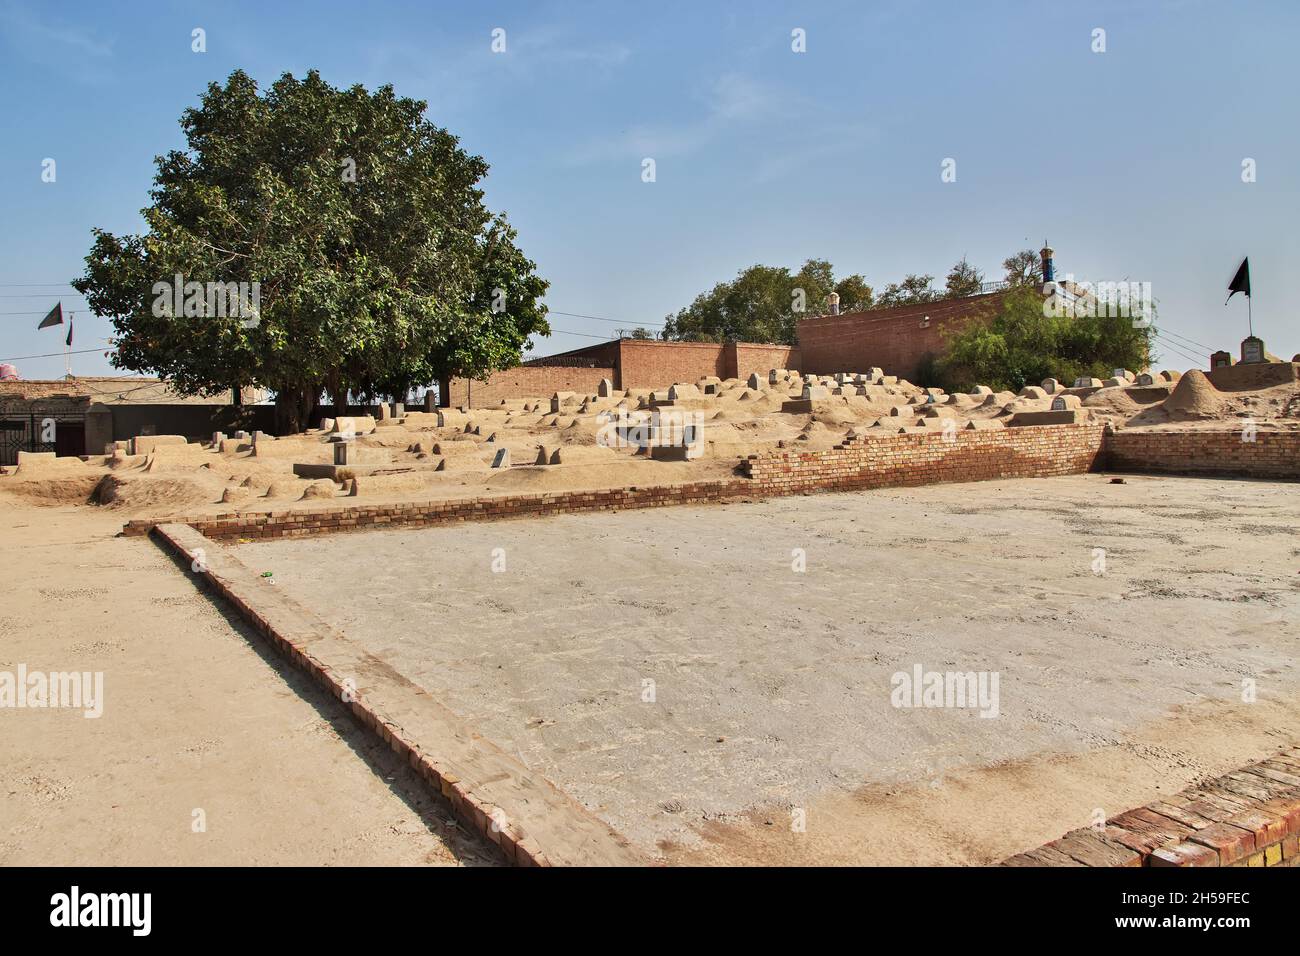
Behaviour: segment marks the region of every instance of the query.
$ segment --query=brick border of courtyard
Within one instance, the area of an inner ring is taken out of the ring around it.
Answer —
[[[143,535],[159,523],[184,523],[212,538],[268,539],[393,526],[431,526],[457,522],[710,503],[808,493],[1002,479],[1051,477],[1105,470],[1133,473],[1189,475],[1300,481],[1300,432],[1259,431],[1248,441],[1241,430],[1149,431],[1107,433],[1101,424],[1077,424],[960,431],[949,433],[856,436],[831,449],[812,452],[788,451],[743,460],[741,478],[683,484],[361,505],[184,515],[159,519],[135,519],[124,525],[123,535]]]
[[[129,521],[123,528],[124,535],[143,535],[160,523],[186,523],[210,538],[268,539],[391,526],[430,526],[456,522],[709,503],[826,491],[922,485],[931,483],[1057,476],[1097,470],[1103,458],[1103,425],[1084,424],[922,434],[858,437],[829,450],[813,452],[788,451],[766,456],[752,456],[741,464],[745,476],[724,480],[668,485],[350,506],[186,515]]]
[[[1003,860],[1002,866],[1185,867],[1247,866],[1251,867],[1300,866],[1300,747],[1291,747],[1270,758],[1106,820],[1104,826],[1078,829],[1040,847]]]
[[[293,664],[311,675],[412,768],[436,795],[446,799],[455,815],[500,850],[509,863],[524,866],[577,865],[642,865],[647,862],[626,839],[539,775],[530,771],[382,660],[375,657],[245,566],[239,559],[186,524],[159,524],[153,535],[228,601],[245,620]]]

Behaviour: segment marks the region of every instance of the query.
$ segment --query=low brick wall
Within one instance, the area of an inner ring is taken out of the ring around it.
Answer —
[[[1120,430],[1106,438],[1106,466],[1108,470],[1149,473],[1300,480],[1300,432],[1283,432],[1256,430],[1253,441],[1243,441],[1243,428],[1218,430],[1157,431],[1147,430]]]
[[[1043,846],[1004,860],[1002,866],[1052,866],[1135,867],[1300,866],[1300,748],[1292,747],[1271,758],[1108,819],[1097,828],[1081,828]]]
[[[859,438],[826,452],[796,452],[747,460],[747,473],[766,494],[789,494],[815,489],[833,490],[920,485],[945,482],[1060,476],[1096,470],[1103,457],[1103,429],[1101,425],[1083,424],[1079,425],[1023,427],[973,431],[959,430],[949,436],[936,433]]]
[[[1045,477],[1086,472],[1095,468],[1101,456],[1102,428],[1091,424],[958,432],[953,435],[890,435],[861,439],[827,451],[786,453],[748,459],[743,465],[748,477],[673,485],[352,506],[218,514],[197,514],[129,521],[123,534],[144,534],[162,521],[188,524],[208,537],[259,539],[287,537],[388,526],[431,526],[457,522],[716,502],[741,498],[759,498],[808,492],[1024,477]]]

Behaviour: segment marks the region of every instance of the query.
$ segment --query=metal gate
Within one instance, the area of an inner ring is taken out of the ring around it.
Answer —
[[[70,415],[65,412],[44,411],[39,409],[32,409],[23,414],[16,414],[12,411],[0,413],[0,466],[17,465],[19,452],[57,452],[61,455],[85,455],[84,441],[85,415]]]

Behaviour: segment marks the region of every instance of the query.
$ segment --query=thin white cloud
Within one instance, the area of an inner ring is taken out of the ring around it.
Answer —
[[[67,47],[83,55],[98,58],[107,58],[113,55],[113,39],[101,38],[74,27],[43,22],[30,10],[11,2],[0,6],[0,20],[12,46],[26,53],[30,58],[45,62],[51,61],[48,49],[50,44]]]

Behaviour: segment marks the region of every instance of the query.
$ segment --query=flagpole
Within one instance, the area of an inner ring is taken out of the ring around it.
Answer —
[[[72,375],[70,349],[70,344],[65,336],[65,372],[67,377],[71,379]],[[75,312],[69,312],[69,323],[71,329],[72,321],[75,316]]]

